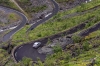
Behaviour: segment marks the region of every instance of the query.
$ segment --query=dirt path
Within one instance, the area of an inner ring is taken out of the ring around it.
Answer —
[[[12,2],[24,13],[26,13],[17,3],[15,0],[9,0]]]

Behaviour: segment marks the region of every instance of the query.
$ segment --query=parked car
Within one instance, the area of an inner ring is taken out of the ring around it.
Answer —
[[[38,48],[41,44],[41,42],[34,42],[33,46],[31,47],[35,48]]]

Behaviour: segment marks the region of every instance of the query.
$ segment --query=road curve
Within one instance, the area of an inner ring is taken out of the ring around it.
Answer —
[[[52,12],[52,14],[45,18],[44,18],[38,22],[37,22],[30,27],[27,31],[27,32],[34,29],[36,27],[42,23],[43,23],[47,20],[51,18],[53,16],[58,13],[59,9],[59,7],[55,0],[51,0],[55,7]]]
[[[37,49],[32,48],[32,46],[35,41],[27,44],[25,44],[20,46],[15,49],[13,55],[16,61],[19,62],[21,60],[22,60],[23,57],[27,57],[32,59],[33,61],[37,61],[37,58],[40,58],[40,60],[44,61],[46,57],[46,54],[42,54],[38,53],[38,49]],[[92,27],[87,29],[87,30],[82,31],[79,35],[84,37],[88,35],[92,32],[96,31],[96,30],[100,29],[100,22],[98,23]],[[68,31],[69,34],[78,30],[78,29],[80,26],[82,30],[82,26],[85,27],[85,25],[84,24],[80,24],[77,28],[76,26],[74,30],[72,29]],[[48,39],[48,38],[43,38],[45,39],[36,40],[42,43],[42,46],[41,47],[45,45],[47,43]],[[52,37],[50,37],[50,39],[54,39],[52,38],[55,37],[57,37],[57,35],[55,35]],[[58,36],[59,36],[59,35],[58,34]]]
[[[46,57],[46,54],[42,54],[38,53],[38,49],[35,49],[31,46],[34,44],[31,43],[29,44],[27,44],[17,47],[14,51],[13,55],[15,60],[18,62],[21,60],[22,60],[23,57],[27,57],[32,59],[33,61],[37,61],[37,58],[40,58],[41,61],[44,61]],[[42,42],[42,46],[43,45],[47,43]]]
[[[17,27],[6,34],[4,35],[2,41],[5,42],[9,40],[12,36],[12,35],[18,31],[20,29],[26,24],[28,20],[26,16],[22,13],[18,11],[11,9],[6,7],[0,6],[0,8],[7,10],[5,11],[10,11],[15,13],[19,15],[20,17],[21,15],[22,21],[20,24],[20,25],[17,26]]]
[[[22,46],[16,48],[14,51],[13,55],[16,61],[18,62],[19,61],[24,57],[32,58],[34,61],[37,61],[37,59],[39,56],[40,60],[43,60],[41,61],[45,60],[46,56],[47,55],[38,53],[37,49],[32,48],[32,44],[33,46],[32,42],[31,44],[22,45]],[[58,13],[59,9],[59,7],[57,3],[56,4],[55,0],[51,0],[55,7],[52,12],[52,14],[38,22],[32,25],[27,31],[32,30],[40,24],[45,22],[45,21],[49,19],[53,16]],[[47,43],[47,39],[42,39],[44,40],[39,40],[42,42],[42,46]],[[27,51],[27,49],[28,49],[28,50]]]
[[[40,54],[40,53],[38,53],[38,49],[34,49],[34,48],[32,48],[32,46],[35,41],[31,43],[22,45],[16,48],[13,53],[14,58],[18,63],[20,60],[22,60],[23,57],[27,57],[33,59],[33,61],[37,61],[37,58],[40,58],[40,60],[44,61],[46,57],[46,54]],[[87,36],[89,33],[93,32],[93,31],[98,30],[98,28],[100,28],[99,26],[100,25],[100,23],[96,24],[94,27],[92,27],[88,29],[89,32],[85,33],[84,31],[80,35],[82,36]],[[85,27],[85,23],[81,24],[79,26],[77,26],[74,29],[71,29],[68,32],[64,32],[63,34],[67,33],[67,34],[71,34],[77,31],[78,29],[83,29]],[[54,9],[54,11],[53,11],[54,13],[52,13],[53,14],[36,24],[35,24],[35,26],[33,25],[28,29],[31,30],[34,29],[36,26],[39,25],[40,23],[43,23],[43,21],[45,21],[54,15],[54,14],[56,14],[56,12],[58,12],[58,11],[56,11],[56,9]],[[40,41],[42,44],[42,46],[45,45],[47,42],[49,40],[47,38],[41,39],[36,41]],[[60,36],[60,34],[59,35],[55,35],[53,37],[50,37],[50,39],[56,38],[55,37],[59,37]],[[55,3],[54,1],[52,0]],[[95,27],[95,26],[97,26]],[[93,30],[92,29],[93,29]],[[92,31],[91,30],[92,30]]]

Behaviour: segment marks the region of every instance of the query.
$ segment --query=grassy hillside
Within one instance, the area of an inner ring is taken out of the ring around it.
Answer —
[[[96,22],[97,24],[100,19],[99,16],[99,11],[100,9],[99,8],[95,10],[89,11],[88,11],[84,14],[77,15],[66,19],[65,17],[65,19],[60,17],[65,16],[66,13],[67,15],[70,14],[79,13],[95,7],[95,6],[100,5],[99,0],[97,1],[99,2],[95,1],[97,2],[93,1],[95,2],[95,5],[92,0],[92,2],[85,4],[83,4],[75,8],[74,8],[71,10],[63,12],[60,12],[48,21],[45,23],[40,25],[36,28],[33,30],[29,32],[28,33],[28,34],[25,33],[29,26],[25,26],[24,28],[14,35],[12,40],[14,45],[15,43],[16,45],[20,44],[34,40],[48,36],[55,34],[59,32],[61,32],[69,29],[72,28],[72,27],[84,22],[87,20],[89,20],[89,19],[94,17],[96,19],[94,21],[90,21],[86,26],[84,29],[89,27],[95,24]],[[88,8],[84,7],[87,5],[91,7],[86,7]],[[23,38],[28,37],[25,39]],[[79,12],[76,11],[77,9],[78,11]],[[92,7],[91,5],[92,3]],[[79,10],[80,8],[80,12]],[[51,22],[52,21],[54,22]]]
[[[89,20],[89,21],[83,29],[83,30],[92,26],[100,21],[100,10],[99,6],[100,4],[100,0],[94,0],[88,3],[81,4],[81,5],[74,8],[73,9],[61,12],[60,12],[45,23],[38,26],[38,27],[31,31],[27,33],[25,33],[26,31],[30,26],[26,26],[15,34],[12,39],[11,41],[11,45],[17,46],[22,44],[28,42],[38,39],[48,36],[54,35],[54,34],[65,31],[78,25],[85,22],[85,21]],[[95,62],[94,65],[95,66],[99,66],[100,64],[100,30],[98,30],[81,39],[81,41],[77,42],[74,41],[74,43],[67,46],[65,50],[62,50],[58,45],[55,49],[54,47],[55,53],[53,54],[48,56],[44,62],[43,64],[39,59],[36,65],[34,62],[35,65],[33,66],[85,66],[90,64],[94,62],[92,62],[93,58]],[[33,62],[31,59],[27,58],[23,58],[23,60],[16,64],[14,62],[12,58],[5,64],[6,61],[10,56],[11,55],[7,53],[9,49],[10,50],[13,48],[10,48],[6,51],[3,49],[0,50],[1,53],[0,56],[1,65],[10,66],[32,66]],[[57,0],[60,2],[65,1],[69,1],[67,0]],[[78,15],[74,15],[70,17],[71,14],[76,14]],[[2,44],[5,45],[9,43],[7,43]],[[82,31],[82,30],[78,30],[78,31]],[[70,15],[67,17],[65,16]],[[94,9],[95,8],[97,9]],[[90,20],[91,19],[93,20]]]
[[[100,30],[99,30],[97,31],[96,31],[87,36],[83,39],[82,40],[81,42],[68,45],[65,50],[63,50],[59,47],[56,47],[55,50],[57,52],[53,53],[55,54],[49,55],[48,56],[43,64],[39,59],[38,62],[35,64],[34,62],[34,66],[86,66],[91,64],[93,60],[94,59],[95,59],[94,66],[99,66],[100,64]],[[15,65],[11,59],[9,62],[6,66],[9,66],[11,64],[15,66],[23,65],[24,66],[30,66],[28,65],[32,66],[33,61],[31,59],[27,58],[24,57],[22,61],[16,64]]]

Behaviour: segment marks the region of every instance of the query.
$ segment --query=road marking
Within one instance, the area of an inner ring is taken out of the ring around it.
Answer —
[[[22,47],[19,47],[20,50],[23,46],[20,46]]]
[[[45,18],[52,14],[53,13],[48,13],[50,14],[45,15]]]
[[[17,51],[15,54],[15,57],[17,57]]]
[[[5,30],[0,29],[0,33],[1,32]]]
[[[8,29],[13,29],[17,27],[18,26],[15,26]]]
[[[25,19],[25,21],[22,21],[22,23],[20,25],[19,24],[15,31],[13,30],[9,32],[3,36],[3,39],[2,40],[4,42],[8,41],[8,39],[11,39],[11,38],[14,34],[23,28],[23,26],[26,24],[27,21],[28,21],[27,17],[24,14],[18,11],[8,8],[7,9],[13,10],[15,13],[19,14],[23,19]],[[6,8],[6,7],[3,7],[1,6],[2,8]],[[12,33],[11,32],[12,32]],[[11,33],[11,34],[10,33]],[[10,35],[9,35],[10,34]]]

